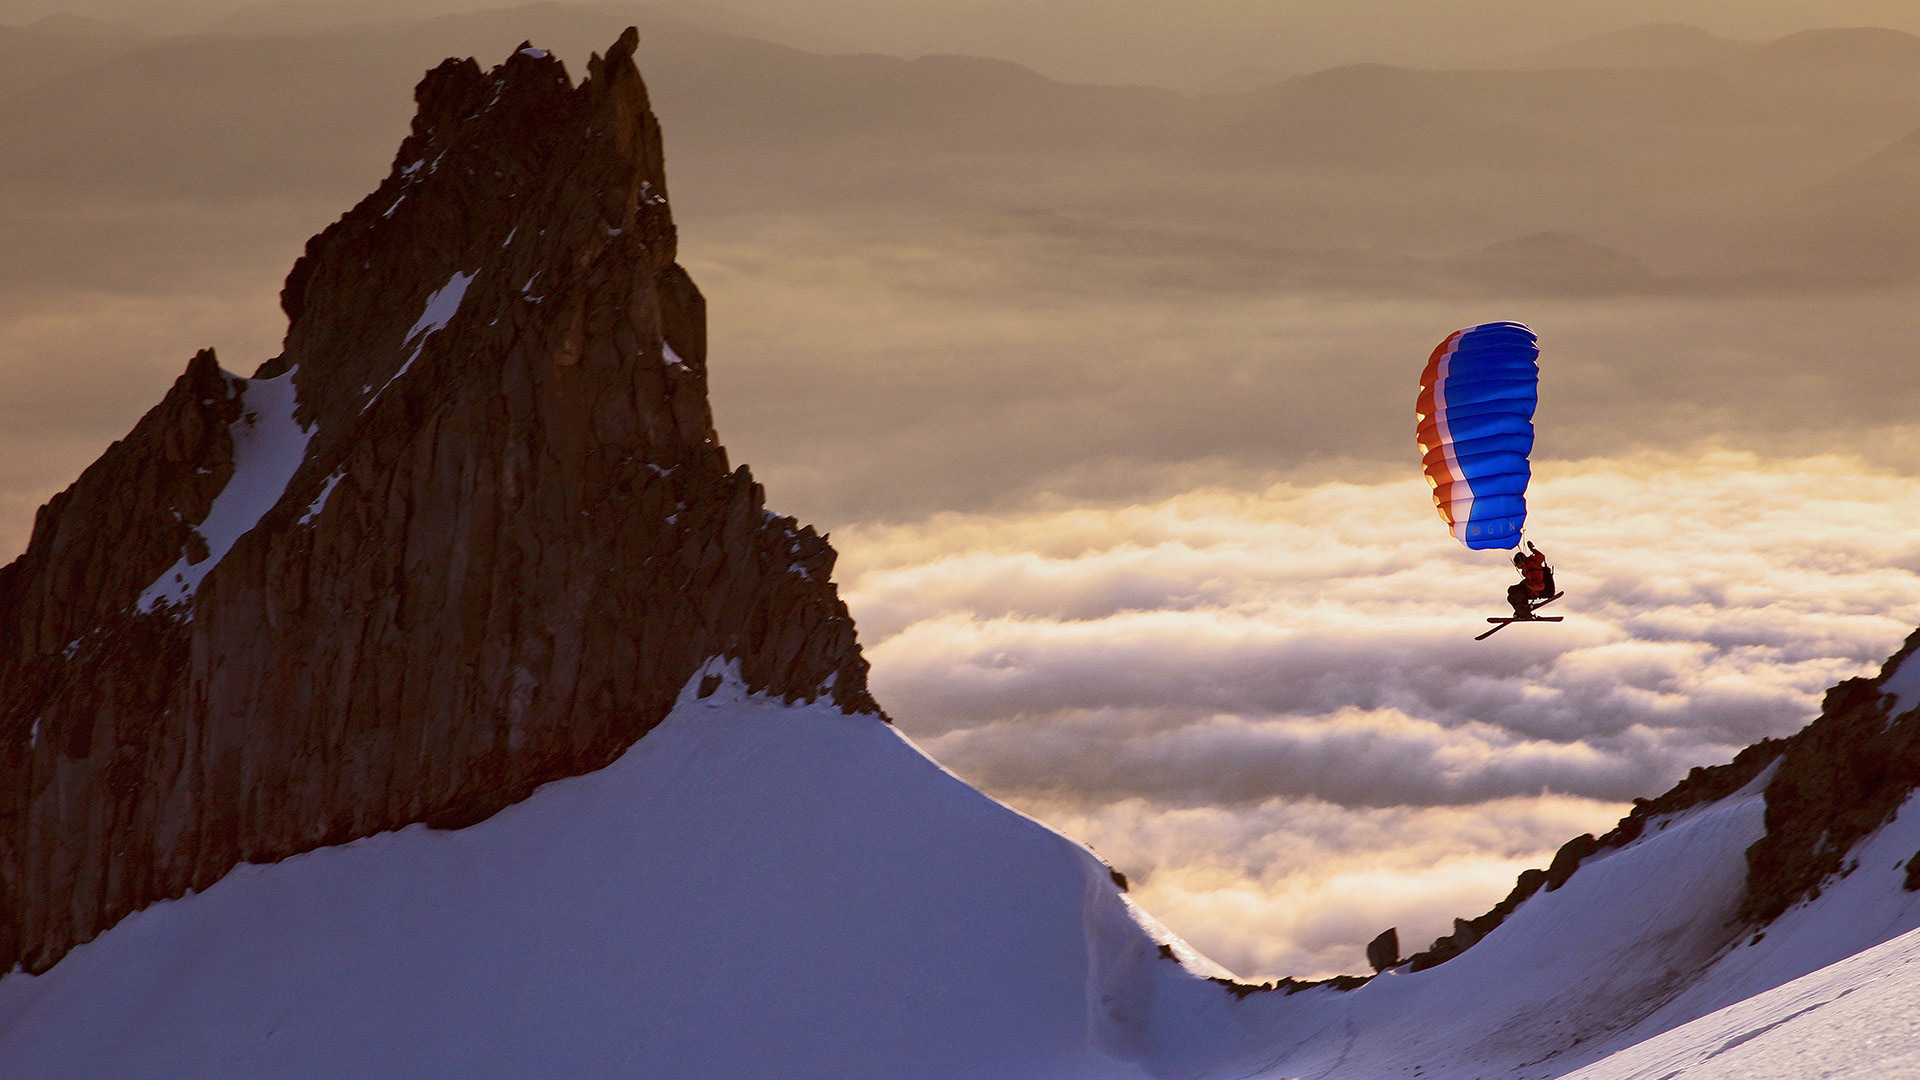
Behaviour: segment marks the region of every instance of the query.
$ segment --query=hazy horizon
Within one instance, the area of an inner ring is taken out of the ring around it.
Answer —
[[[1876,666],[1920,620],[1920,387],[1910,373],[1920,322],[1920,11],[1892,3],[1508,3],[1293,7],[1223,2],[1188,11],[1114,2],[1097,18],[992,6],[758,2],[480,11],[455,2],[286,5],[97,2],[63,6],[184,36],[0,26],[15,65],[0,77],[0,382],[0,549],[22,550],[36,510],[156,402],[199,347],[242,375],[278,352],[280,283],[306,239],[371,190],[391,165],[421,72],[446,54],[496,63],[525,36],[558,51],[574,74],[630,20],[662,127],[681,256],[709,300],[713,408],[722,442],[767,485],[770,507],[831,531],[878,697],[909,735],[970,782],[1092,845],[1129,875],[1140,903],[1213,957],[1249,977],[1361,971],[1363,942],[1393,924],[1410,950],[1492,905],[1522,870],[1698,766],[1810,721],[1826,685]],[[1413,451],[1412,390],[1428,350],[1451,329],[1507,317],[1540,332],[1543,376],[1530,531],[1559,563],[1568,622],[1471,642],[1512,576],[1501,555],[1460,550],[1433,514]],[[0,25],[41,18],[56,4],[0,0]],[[1887,28],[1822,32],[1823,14]]]
[[[1546,4],[1517,0],[1365,0],[1361,3],[1276,5],[1255,0],[1205,0],[1175,7],[1144,0],[1104,0],[1092,8],[1060,9],[1005,0],[925,0],[909,5],[870,0],[667,0],[651,4],[614,1],[576,5],[607,11],[654,12],[753,37],[826,53],[872,52],[905,57],[947,53],[1012,60],[1054,78],[1077,82],[1162,85],[1181,89],[1242,88],[1267,76],[1296,75],[1349,63],[1384,63],[1435,68],[1486,66],[1537,50],[1647,24],[1684,23],[1730,39],[1761,39],[1817,28],[1875,26],[1920,33],[1920,11],[1902,0],[1599,0]],[[453,13],[531,6],[510,2],[476,3],[466,0],[0,0],[0,24],[23,24],[63,12],[104,20],[154,34],[311,32],[407,22]]]

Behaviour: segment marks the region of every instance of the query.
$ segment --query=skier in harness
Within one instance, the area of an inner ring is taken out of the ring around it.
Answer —
[[[1522,575],[1522,580],[1509,587],[1508,598],[1516,620],[1529,620],[1535,617],[1532,613],[1535,603],[1556,597],[1552,568],[1548,566],[1544,554],[1530,541],[1526,541],[1527,553],[1515,552],[1512,562]]]
[[[1434,349],[1421,376],[1415,403],[1416,442],[1437,513],[1453,536],[1470,550],[1511,550],[1521,544],[1526,521],[1539,377],[1539,340],[1532,330],[1521,323],[1504,321],[1478,324],[1450,334]],[[1513,615],[1488,617],[1492,628],[1476,636],[1479,641],[1518,621],[1561,622],[1564,616],[1535,614],[1539,608],[1559,598],[1544,554],[1528,542],[1525,553],[1512,556],[1523,579],[1508,590]]]

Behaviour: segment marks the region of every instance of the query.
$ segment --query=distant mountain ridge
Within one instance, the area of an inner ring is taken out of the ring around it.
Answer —
[[[1920,96],[1920,38],[1896,31],[1811,32],[1690,53],[1658,45],[1668,37],[1698,42],[1700,32],[1665,26],[1565,47],[1544,60],[1475,70],[1448,56],[1427,67],[1353,63],[1230,94],[1191,97],[1163,88],[1066,84],[1004,60],[948,56],[822,55],[644,12],[649,79],[685,130],[677,172],[697,179],[695,210],[707,214],[897,215],[912,221],[1030,207],[1127,224],[1137,214],[1163,225],[1273,245],[1411,254],[1464,250],[1547,231],[1576,235],[1682,273],[1731,276],[1803,268],[1799,245],[1778,245],[1770,222],[1781,200],[1877,152],[1908,131]],[[304,36],[201,36],[93,41],[0,26],[15,59],[0,75],[0,186],[26,205],[98,198],[114,204],[297,197],[329,212],[378,176],[403,113],[395,104],[414,73],[452,47],[476,50],[529,34],[580,52],[618,30],[613,14],[582,6],[532,5]],[[1854,214],[1839,260],[1878,257],[1872,222]],[[1092,173],[1112,190],[1096,198],[1071,177]],[[1356,203],[1352,196],[1378,184],[1401,194]],[[281,132],[275,140],[234,140],[233,131]],[[30,236],[50,226],[36,219],[19,223]],[[866,167],[834,171],[851,154]]]
[[[770,512],[746,468],[729,469],[706,398],[704,299],[676,260],[659,128],[635,65],[631,29],[575,88],[557,58],[527,46],[487,74],[470,60],[441,64],[418,85],[419,112],[384,184],[306,246],[281,295],[290,322],[284,352],[247,379],[222,372],[210,350],[197,356],[162,403],[39,514],[26,554],[0,571],[0,967],[41,971],[133,910],[218,880],[231,868],[422,821],[453,825],[483,818],[548,780],[601,767],[664,716],[689,675],[714,656],[734,657],[754,690],[876,714],[851,621],[830,580],[835,552],[809,528]]]
[[[1631,68],[1712,66],[1735,63],[1884,65],[1905,69],[1920,61],[1920,35],[1901,30],[1873,27],[1838,27],[1799,31],[1764,40],[1748,41],[1722,37],[1697,26],[1684,23],[1651,23],[1519,54],[1507,59],[1502,66],[1547,67],[1608,67]]]

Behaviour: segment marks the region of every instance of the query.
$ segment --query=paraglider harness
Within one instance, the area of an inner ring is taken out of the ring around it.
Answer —
[[[1534,614],[1535,610],[1560,598],[1563,594],[1554,590],[1553,569],[1546,564],[1544,555],[1528,541],[1528,554],[1515,553],[1514,564],[1524,575],[1523,580],[1508,588],[1508,598],[1514,613],[1511,617],[1490,617],[1486,620],[1494,625],[1490,629],[1476,636],[1475,641],[1485,640],[1500,630],[1516,622],[1561,622],[1562,616],[1542,616]]]
[[[1508,597],[1515,619],[1524,620],[1533,618],[1532,610],[1559,597],[1554,585],[1553,569],[1547,563],[1544,555],[1529,540],[1526,544],[1527,553],[1516,552],[1513,558],[1514,565],[1523,575],[1523,580],[1510,587]]]

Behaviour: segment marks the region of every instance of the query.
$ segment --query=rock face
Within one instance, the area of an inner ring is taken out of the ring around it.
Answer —
[[[1369,965],[1376,973],[1397,965],[1400,959],[1400,949],[1396,927],[1391,927],[1381,933],[1368,944],[1365,951]]]
[[[1741,915],[1755,924],[1771,921],[1804,897],[1817,896],[1827,879],[1852,872],[1850,855],[1858,843],[1892,818],[1920,784],[1920,708],[1893,715],[1899,697],[1884,691],[1885,683],[1920,650],[1920,631],[1886,664],[1879,679],[1850,679],[1828,690],[1819,719],[1781,744],[1778,769],[1767,786],[1766,835],[1748,850],[1749,888]],[[1915,887],[1910,859],[1906,887]]]
[[[163,401],[38,515],[27,553],[0,571],[0,967],[41,971],[136,908],[212,884],[240,861],[266,861],[416,822],[454,826],[483,818],[548,780],[598,769],[657,723],[707,657],[732,657],[752,688],[875,714],[851,620],[829,579],[835,552],[809,528],[770,514],[745,467],[730,471],[707,405],[703,298],[676,260],[659,131],[633,58],[631,29],[575,88],[559,60],[525,46],[488,74],[470,60],[444,62],[417,87],[418,114],[385,183],[307,246],[281,293],[290,324],[284,351],[247,380],[222,373],[209,351],[196,357]]]
[[[1472,920],[1455,919],[1455,932],[1410,959],[1414,972],[1445,963],[1482,939],[1536,892],[1558,890],[1589,856],[1633,842],[1654,819],[1729,797],[1773,770],[1765,779],[1765,834],[1747,850],[1747,888],[1737,918],[1741,928],[1760,929],[1801,900],[1818,896],[1824,883],[1851,872],[1850,854],[1858,844],[1890,820],[1920,786],[1920,708],[1886,688],[1920,649],[1920,631],[1916,631],[1873,679],[1850,678],[1827,691],[1819,718],[1792,736],[1763,740],[1743,750],[1727,765],[1693,768],[1684,780],[1656,799],[1635,799],[1632,812],[1604,836],[1581,835],[1562,846],[1546,870],[1532,869],[1521,874],[1513,891],[1492,910]],[[1918,852],[1910,859],[1907,888],[1920,888]]]

